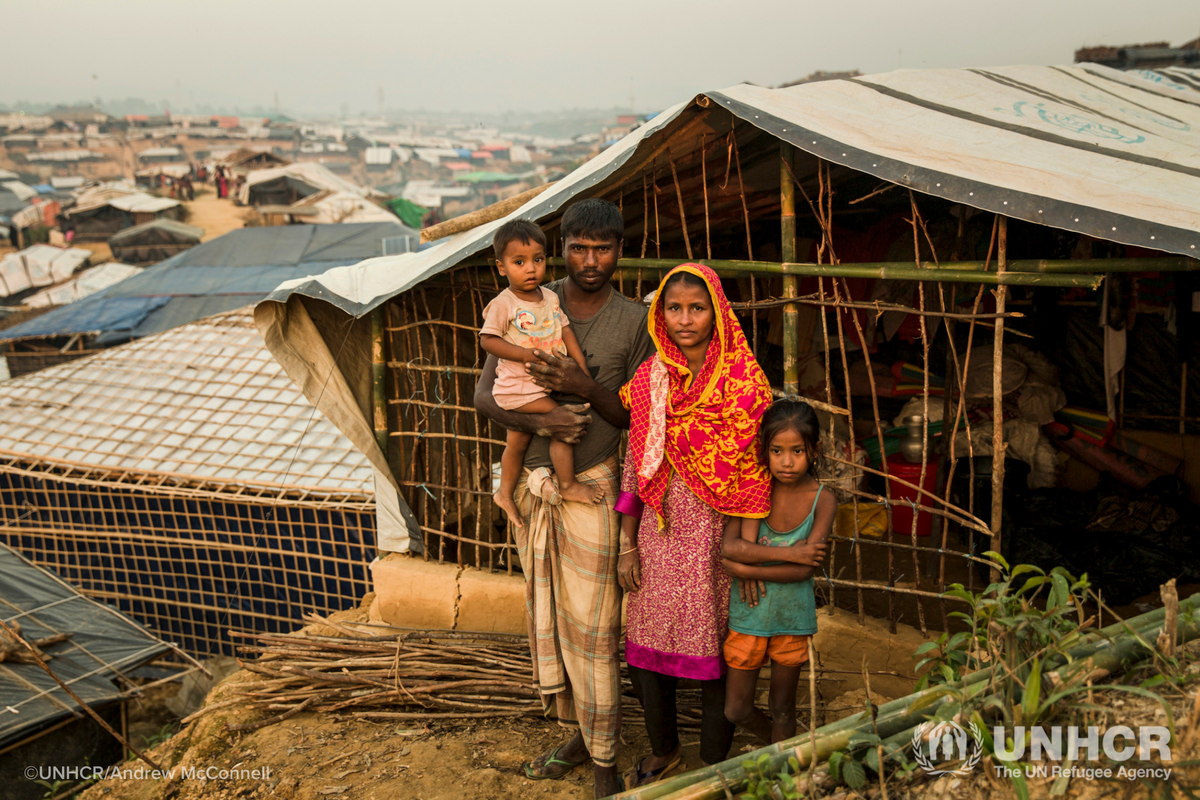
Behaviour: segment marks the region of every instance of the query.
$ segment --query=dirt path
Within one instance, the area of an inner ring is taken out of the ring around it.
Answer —
[[[204,229],[203,242],[212,240],[232,230],[244,227],[244,217],[250,209],[237,206],[229,199],[218,199],[214,188],[197,183],[196,188],[197,193],[195,199],[186,204],[190,213],[187,223]]]

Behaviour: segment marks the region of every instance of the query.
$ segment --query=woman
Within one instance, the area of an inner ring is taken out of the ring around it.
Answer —
[[[658,780],[681,761],[674,703],[678,678],[697,679],[702,687],[701,759],[709,765],[726,759],[734,729],[724,716],[724,667],[721,648],[726,634],[730,579],[720,567],[722,533],[726,516],[762,518],[769,512],[770,477],[758,459],[755,444],[759,421],[772,402],[768,382],[753,356],[716,275],[705,266],[684,263],[667,274],[653,300],[647,324],[657,350],[619,394],[631,414],[630,438],[617,510],[623,513],[618,567],[619,582],[630,594],[627,609],[626,661],[644,711],[653,754],[636,765],[626,788]]]

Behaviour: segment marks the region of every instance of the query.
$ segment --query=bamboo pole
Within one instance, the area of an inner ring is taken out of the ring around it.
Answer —
[[[789,144],[780,142],[781,256],[784,262],[795,262],[796,256],[795,184],[790,178],[789,162],[794,159],[794,148]],[[783,339],[784,389],[787,394],[798,394],[798,307],[792,302],[783,307]],[[783,297],[796,298],[798,280],[797,276],[785,274],[783,278]]]
[[[1105,277],[1098,272],[1091,276],[1081,271],[1087,269],[1099,270],[1096,258],[1078,262],[1080,273],[1050,273],[1024,272],[1010,269],[1002,274],[984,271],[984,261],[961,261],[943,264],[939,267],[923,263],[919,270],[907,261],[873,261],[857,264],[776,263],[772,261],[705,259],[696,263],[707,266],[722,277],[735,277],[746,272],[757,272],[765,275],[830,276],[846,278],[879,278],[885,281],[939,281],[949,283],[983,283],[991,285],[1027,285],[1033,287],[1098,289]],[[669,270],[683,263],[683,259],[657,258],[622,258],[617,267],[634,267],[638,269]],[[547,260],[553,266],[560,266],[558,258]]]
[[[370,314],[372,345],[372,361],[371,370],[372,378],[373,422],[376,441],[386,458],[389,440],[387,418],[386,373],[386,360],[384,352],[384,309],[382,305],[372,310]]]
[[[1004,318],[996,319],[993,350],[993,444],[991,515],[992,549],[1001,553],[1002,539],[1002,516],[1005,448],[1003,429],[1003,346]],[[1007,217],[999,216],[997,275],[1003,275],[1007,268]],[[1004,313],[1008,287],[1001,283],[995,292],[997,313]],[[993,567],[992,580],[999,580],[998,571]]]
[[[531,189],[478,210],[423,229],[420,236],[421,243],[426,243],[451,236],[507,216],[554,185],[556,183],[552,182]]]
[[[773,775],[788,768],[788,757],[795,757],[802,768],[808,768],[813,761],[826,760],[830,754],[845,747],[854,734],[876,732],[886,741],[901,734],[911,739],[910,729],[937,713],[939,702],[927,702],[916,711],[908,710],[925,698],[954,689],[960,691],[963,701],[987,702],[992,668],[984,668],[956,682],[929,689],[880,705],[874,718],[867,710],[817,729],[815,738],[808,732],[717,764],[613,796],[630,800],[717,800],[732,796],[732,789],[741,789],[748,776],[743,764],[756,763],[764,754],[769,760],[762,773]],[[1072,649],[1068,655],[1071,675],[1098,668],[1114,673],[1144,657],[1144,646],[1137,636],[1128,635],[1113,643],[1110,638],[1138,630],[1144,640],[1153,637],[1163,625],[1162,619],[1147,626],[1145,621],[1156,613],[1151,612],[1126,623],[1103,629],[1093,641]],[[1181,616],[1176,629],[1177,640],[1190,641],[1200,636],[1200,623],[1192,612]],[[1061,666],[1061,660],[1049,659],[1043,667],[1047,684],[1062,685],[1063,681],[1055,681],[1052,671]]]

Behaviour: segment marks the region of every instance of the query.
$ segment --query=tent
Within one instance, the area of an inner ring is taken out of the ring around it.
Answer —
[[[247,309],[205,319],[84,358],[0,383],[0,539],[44,568],[53,569],[87,595],[103,599],[194,654],[233,653],[226,631],[230,627],[287,632],[301,625],[300,614],[312,608],[338,610],[356,603],[364,591],[375,538],[375,477],[371,466],[327,418],[307,402],[266,350]]]
[[[86,264],[92,255],[90,250],[79,248],[63,248],[39,243],[16,253],[11,253],[0,258],[0,297],[11,297],[31,288],[48,286],[68,280],[80,266]]]
[[[228,168],[239,174],[244,174],[255,170],[289,165],[291,162],[270,152],[241,148],[215,159],[214,164]]]
[[[356,422],[342,430],[399,484],[419,526],[409,534],[447,561],[511,570],[513,548],[503,540],[503,518],[490,506],[491,466],[498,458],[502,438],[472,407],[473,387],[484,357],[478,347],[479,310],[498,289],[486,261],[494,231],[508,218],[532,219],[546,230],[557,270],[558,227],[565,207],[582,198],[607,198],[621,207],[627,226],[618,290],[637,298],[652,290],[663,270],[687,260],[707,262],[724,277],[763,369],[782,393],[804,389],[832,420],[849,418],[871,430],[883,423],[869,416],[877,404],[853,399],[852,373],[876,346],[908,347],[898,326],[907,322],[919,336],[949,336],[936,307],[940,291],[974,329],[994,305],[974,310],[955,285],[1022,287],[1022,303],[1062,300],[1060,288],[1086,294],[1125,272],[1191,271],[1200,247],[1200,95],[1095,65],[954,70],[908,70],[773,89],[744,85],[698,95],[663,111],[519,209],[420,252],[372,260],[283,284],[255,309],[265,341],[288,372],[332,418]],[[894,564],[924,549],[915,541],[870,580],[831,577],[830,586],[853,594],[923,592],[935,599],[945,586],[901,591]],[[972,515],[988,511],[957,509],[956,524],[977,551],[1001,544],[1000,528]],[[862,381],[872,399],[879,399],[869,362]],[[961,360],[966,321],[955,328]],[[987,429],[1003,426],[1004,414],[994,413]],[[369,391],[382,373],[387,391]],[[813,364],[811,381],[800,370]]]
[[[171,219],[158,219],[117,232],[109,239],[108,243],[114,257],[131,264],[150,264],[159,262],[199,244],[205,232],[202,228]]]
[[[74,230],[78,239],[105,239],[126,228],[163,218],[177,219],[182,212],[182,204],[174,199],[157,197],[138,191],[111,188],[85,193],[78,198],[76,204],[62,213],[65,226]]]
[[[239,193],[238,200],[244,205],[290,205],[301,199],[325,190],[343,192],[362,197],[383,197],[381,193],[371,188],[359,186],[339,177],[322,165],[310,162],[302,162],[275,168],[258,169],[248,173]]]
[[[398,197],[387,201],[386,205],[398,216],[405,225],[415,229],[420,229],[428,209],[402,197]]]
[[[98,334],[96,345],[105,346],[169,329],[210,315],[250,305],[268,294],[280,281],[300,276],[319,274],[332,267],[355,263],[383,253],[385,238],[419,235],[396,222],[334,225],[298,225],[239,229],[180,253],[128,279],[72,304],[69,308],[56,309],[29,321],[0,332],[0,339],[8,340]]]
[[[75,302],[141,272],[142,268],[118,262],[110,262],[82,270],[69,280],[34,294],[25,299],[23,305],[32,308],[64,305]]]
[[[290,207],[289,215],[294,222],[314,224],[334,224],[376,222],[391,222],[396,220],[396,215],[383,208],[375,202],[351,193],[331,190],[325,190],[299,200]]]
[[[12,546],[0,543],[0,611],[8,624],[19,623],[22,637],[34,643],[63,633],[70,638],[44,647],[48,667],[94,710],[101,711],[131,696],[137,688],[123,681],[125,674],[173,650],[170,646],[117,610],[86,596],[47,569],[33,563]],[[0,749],[28,741],[56,723],[84,714],[78,703],[35,663],[0,662],[0,722]]]

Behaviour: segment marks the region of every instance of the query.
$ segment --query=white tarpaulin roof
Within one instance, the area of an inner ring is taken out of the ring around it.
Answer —
[[[0,186],[2,186],[7,190],[15,195],[21,200],[26,200],[39,194],[35,189],[17,180],[1,181]]]
[[[76,269],[93,255],[90,250],[79,248],[66,249],[44,244],[38,244],[16,253],[11,253],[0,259],[0,296],[8,297],[34,287],[57,284],[70,278]]]
[[[1188,256],[1200,255],[1200,93],[1185,92],[1139,75],[1088,64],[1065,67],[1024,66],[979,70],[910,70],[775,89],[744,85],[705,95],[711,102],[771,134],[821,158],[930,195],[1009,216],[1114,241]],[[267,300],[282,301],[293,292],[320,297],[357,316],[388,298],[486,248],[501,220],[465,232],[421,253],[379,258],[331,271],[313,280],[284,284]],[[510,215],[536,221],[555,217],[571,199],[595,195],[597,186],[640,150],[658,145],[663,130],[692,104],[686,102],[665,111]]]
[[[661,153],[670,136],[701,116],[725,109],[736,118],[821,159],[951,202],[1098,238],[1192,257],[1200,253],[1200,93],[1186,93],[1141,76],[1087,64],[1064,67],[1015,67],[986,70],[910,70],[773,89],[742,85],[700,96],[667,109],[509,215],[448,238],[426,251],[377,258],[282,284],[255,308],[256,320],[271,351],[297,383],[382,470],[387,464],[374,449],[370,407],[352,389],[369,382],[370,356],[336,357],[346,341],[360,354],[370,353],[369,326],[360,318],[386,300],[488,248],[495,230],[510,218],[550,223],[574,200],[602,195]],[[331,348],[323,333],[344,324],[347,331]],[[326,385],[343,387],[338,393],[316,391]]]
[[[237,486],[295,487],[324,495],[373,495],[372,465],[331,423],[311,406],[267,351],[247,309],[205,319],[84,358],[0,383],[0,459],[57,463],[152,474],[168,474],[195,481],[212,481]]]
[[[272,181],[282,177],[290,177],[303,182],[318,190],[330,190],[348,193],[364,197],[383,196],[380,192],[368,187],[361,187],[338,176],[320,164],[308,162],[290,164],[280,167],[255,170],[247,174],[246,180],[239,193],[239,201],[244,204],[249,204],[249,188],[261,182]]]
[[[317,213],[309,214],[295,212],[291,215],[297,222],[319,224],[372,222],[395,222],[398,217],[368,199],[345,192],[331,192],[327,191],[301,199],[293,206],[299,209],[307,207],[315,208]]]
[[[107,204],[119,209],[131,212],[146,213],[153,213],[181,205],[180,201],[169,198],[157,197],[143,193],[136,193],[110,199]]]
[[[49,288],[26,298],[23,305],[31,307],[58,306],[68,304],[115,284],[141,271],[142,268],[117,262],[110,262],[94,267],[88,268],[66,282]]]

